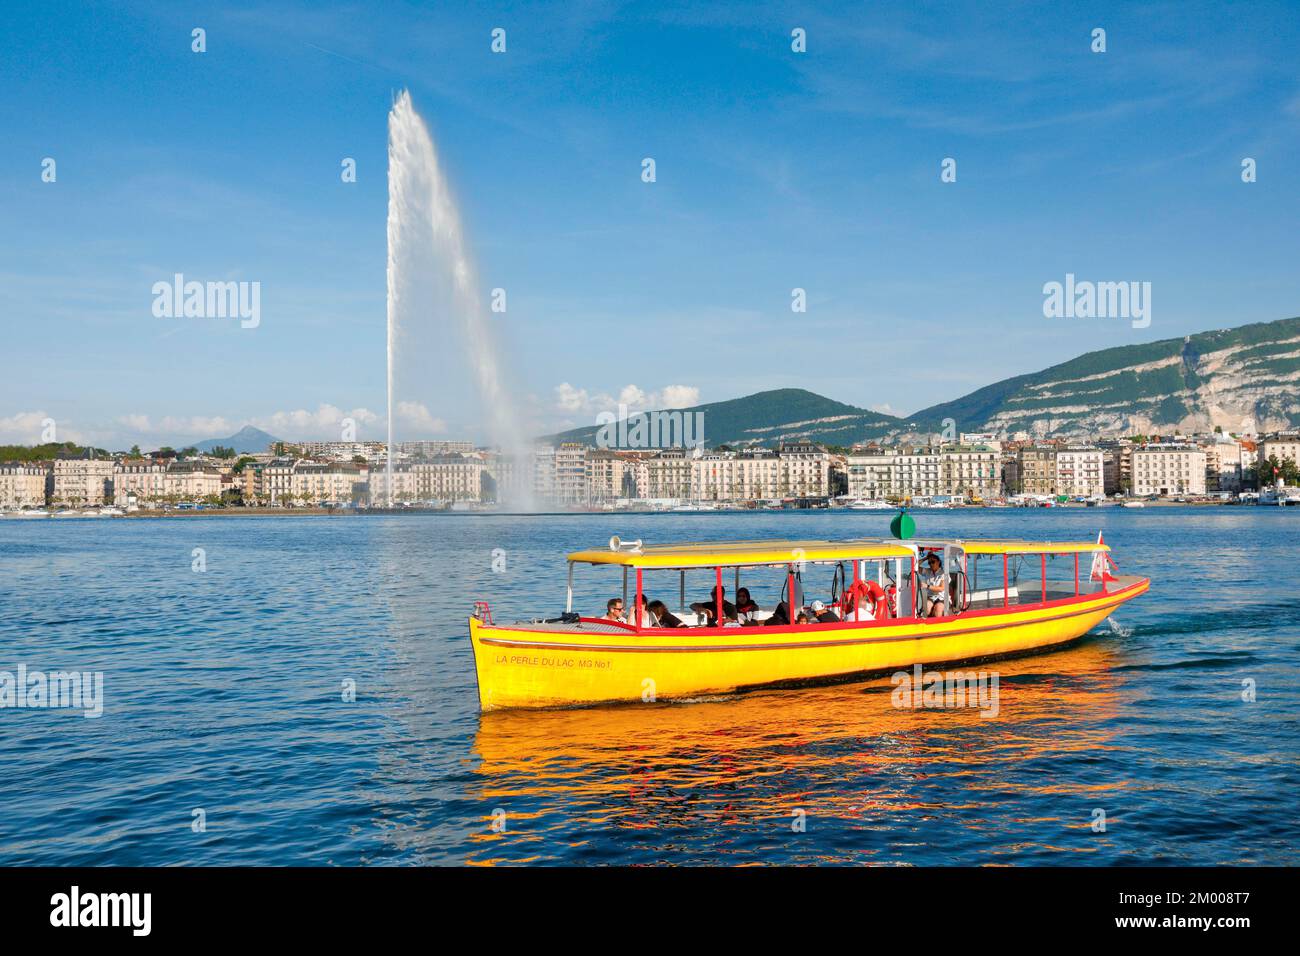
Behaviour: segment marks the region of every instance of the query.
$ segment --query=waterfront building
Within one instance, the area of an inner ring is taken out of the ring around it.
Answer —
[[[1058,452],[1054,446],[1041,445],[1025,445],[1018,448],[1008,470],[1007,489],[1014,494],[1053,495],[1057,493],[1056,457]]]
[[[1237,440],[1225,435],[1216,435],[1199,446],[1206,454],[1206,488],[1208,493],[1235,493],[1242,490],[1244,471],[1242,464],[1242,446]]]
[[[1288,459],[1300,466],[1300,434],[1292,433],[1280,433],[1265,437],[1258,442],[1258,461],[1267,462],[1271,457],[1276,457],[1279,463]]]
[[[167,466],[163,461],[145,458],[123,458],[114,463],[113,476],[114,502],[119,507],[127,506],[129,499],[141,504],[165,500]]]
[[[787,442],[779,445],[776,453],[780,468],[780,482],[786,490],[783,496],[802,497],[826,497],[829,493],[829,478],[830,456],[826,449],[812,442]]]
[[[43,464],[7,463],[0,465],[0,509],[41,508],[47,504],[47,479],[50,473],[49,469]]]
[[[353,504],[364,496],[368,485],[369,471],[368,466],[338,462],[323,462],[300,460],[294,463],[289,475],[289,502],[309,506]]]
[[[532,460],[532,492],[535,500],[539,502],[547,502],[555,500],[557,493],[556,477],[557,479],[556,448],[548,446],[539,446],[535,448]],[[518,480],[528,481],[529,475],[521,473]]]
[[[180,501],[199,501],[209,498],[220,498],[222,487],[223,470],[200,462],[172,462],[166,470],[165,481],[165,494],[168,499]]]
[[[1000,442],[997,448],[985,444],[969,445],[964,443],[960,445],[942,447],[940,453],[939,494],[969,499],[989,499],[999,496],[1002,492]]]
[[[686,499],[691,497],[692,487],[692,470],[691,459],[683,449],[667,449],[642,459],[643,468],[637,470],[636,497],[643,499]]]
[[[1055,494],[1072,496],[1096,497],[1105,494],[1104,469],[1105,458],[1101,449],[1083,446],[1068,446],[1057,450],[1055,458]]]
[[[427,502],[478,502],[483,500],[483,483],[484,469],[482,461],[476,457],[454,454],[435,456],[428,460],[418,460],[410,463],[410,471],[413,477],[416,500]]]
[[[336,461],[352,462],[357,458],[362,458],[369,462],[386,461],[386,443],[381,441],[354,442],[332,441],[311,441],[299,443],[295,446],[300,449],[304,457],[315,458]],[[400,443],[398,447],[399,451],[403,444],[422,444],[420,443]]]
[[[400,442],[396,442],[396,450],[403,455],[413,458],[431,459],[473,453],[475,448],[470,440],[421,440]],[[383,442],[365,443],[379,447],[379,457],[383,457],[385,446]]]
[[[1003,443],[993,431],[983,433],[960,433],[958,440],[959,446],[982,446],[997,452],[1003,451]]]
[[[56,459],[53,464],[53,484],[50,502],[55,505],[86,506],[102,506],[113,502],[113,486],[114,464],[111,459],[74,458],[70,459]]]
[[[1206,494],[1206,453],[1201,449],[1188,445],[1159,444],[1141,447],[1133,451],[1133,494],[1138,496],[1201,495]]]
[[[586,454],[587,501],[593,504],[611,503],[619,499],[629,497],[630,490],[627,486],[632,476],[632,471],[629,467],[628,456],[608,449],[589,449]]]
[[[587,449],[583,444],[575,442],[566,442],[561,444],[554,450],[554,500],[561,504],[568,505],[586,504],[589,498],[587,475]]]
[[[855,498],[878,499],[942,495],[942,460],[939,454],[928,451],[882,449],[875,453],[848,455],[846,459],[848,472],[848,494]]]
[[[405,463],[394,463],[392,473],[393,505],[412,503],[418,500],[415,476],[412,471],[412,465]],[[369,475],[368,485],[370,504],[374,507],[385,507],[388,502],[388,473],[386,467],[376,467]]]

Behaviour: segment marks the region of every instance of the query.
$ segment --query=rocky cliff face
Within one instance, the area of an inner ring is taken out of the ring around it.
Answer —
[[[1092,353],[1037,373],[998,383],[958,400],[919,412],[915,417],[929,422],[952,417],[962,431],[1024,432],[1040,437],[1211,430],[1216,426],[1234,432],[1293,428],[1300,425],[1300,317]]]
[[[1043,371],[996,382],[959,399],[899,418],[844,404],[801,389],[782,389],[672,412],[677,415],[701,414],[706,445],[766,446],[799,438],[845,446],[869,440],[915,440],[944,431],[947,418],[958,432],[1028,433],[1034,437],[1115,436],[1183,431],[1261,432],[1300,427],[1300,317],[1089,353]],[[595,445],[598,428],[588,427],[549,437],[549,441],[574,441]]]

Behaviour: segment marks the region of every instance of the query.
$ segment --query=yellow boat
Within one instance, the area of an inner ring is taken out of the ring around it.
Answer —
[[[568,554],[569,570],[565,613],[556,618],[497,625],[486,602],[479,601],[469,624],[481,709],[563,707],[619,702],[691,699],[764,687],[845,680],[927,664],[953,664],[1034,652],[1072,642],[1106,619],[1116,607],[1149,590],[1149,578],[1111,575],[1110,548],[1098,542],[974,541],[970,540],[721,542],[650,546],[611,539],[608,547]],[[621,570],[622,597],[608,603],[628,610],[625,620],[574,613],[574,570],[588,566]],[[662,591],[666,577],[677,579],[677,611],[649,598],[651,584]],[[687,605],[686,575],[706,578],[710,593]],[[759,600],[737,605],[726,599],[725,570],[737,596],[743,588]],[[813,597],[824,586],[826,602]]]

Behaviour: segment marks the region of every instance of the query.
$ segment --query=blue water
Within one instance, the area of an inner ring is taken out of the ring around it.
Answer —
[[[1152,592],[1118,611],[1119,633],[1106,626],[1065,651],[999,663],[1000,713],[893,708],[888,679],[698,702],[479,715],[465,620],[475,598],[490,598],[498,620],[562,609],[565,550],[602,545],[611,533],[650,541],[884,535],[889,516],[825,512],[679,515],[309,517],[0,521],[0,669],[103,671],[104,715],[57,709],[0,709],[0,864],[489,864],[493,863],[1294,864],[1300,861],[1297,659],[1300,654],[1300,508],[1106,509],[952,511],[918,516],[923,535],[1090,539],[1103,529],[1124,572],[1150,575]],[[492,573],[493,549],[501,549],[508,570]],[[1253,680],[1258,699],[1242,701],[1244,679]],[[194,549],[203,549],[207,570],[193,571]]]

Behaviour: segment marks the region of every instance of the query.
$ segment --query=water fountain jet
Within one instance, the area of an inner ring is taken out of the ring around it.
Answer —
[[[428,273],[443,292],[440,297],[457,320],[481,404],[487,414],[487,430],[503,457],[512,455],[515,461],[514,507],[532,510],[530,473],[531,449],[522,434],[514,413],[518,410],[503,379],[501,365],[453,194],[426,124],[415,111],[409,92],[404,89],[396,98],[388,120],[387,319],[387,369],[388,447],[386,467],[387,506],[393,505],[393,476],[395,360],[400,332],[420,319],[420,295],[410,293],[422,274]]]

